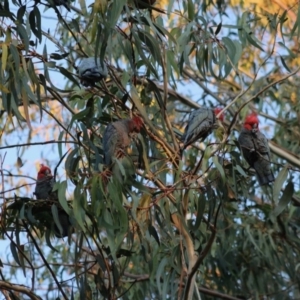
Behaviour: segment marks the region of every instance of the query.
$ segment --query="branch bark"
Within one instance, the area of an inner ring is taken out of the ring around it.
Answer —
[[[13,291],[27,295],[30,299],[35,300],[42,300],[42,298],[38,296],[34,293],[28,288],[22,285],[13,284],[8,282],[2,281],[0,281],[0,289],[8,291]]]

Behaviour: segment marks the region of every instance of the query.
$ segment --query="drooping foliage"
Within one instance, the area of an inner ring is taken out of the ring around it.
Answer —
[[[31,298],[88,299],[295,299],[300,296],[299,249],[299,225],[300,111],[298,46],[300,29],[299,6],[288,1],[270,5],[260,1],[157,1],[130,0],[106,1],[4,1],[0,3],[1,179],[2,187],[1,237],[10,244],[1,274],[0,288],[4,295],[14,294],[14,300],[24,294]],[[253,111],[259,114],[260,129],[270,140],[271,159],[275,182],[266,186],[259,186],[255,174],[242,156],[237,139],[245,115]],[[131,136],[131,144],[109,169],[104,165],[102,136],[109,123],[134,116],[142,117],[144,125],[140,133]],[[201,143],[197,142],[185,149],[180,159],[181,140],[190,112],[202,106],[224,108],[225,120]],[[58,198],[39,201],[31,197],[35,182],[24,175],[36,176],[27,157],[33,160],[40,159],[35,149],[37,144],[43,145],[41,158],[55,168],[58,163],[62,171],[54,186]],[[60,217],[62,213],[69,229],[64,240],[55,237],[55,228],[61,228]],[[5,167],[6,151],[12,148],[17,151],[16,166]],[[92,73],[78,70],[82,59],[98,64]],[[92,83],[81,78],[82,74],[89,74]],[[50,19],[55,20],[56,28],[47,24]],[[44,149],[51,144],[51,155]],[[14,277],[24,278],[24,285]],[[107,69],[104,77],[99,70]]]

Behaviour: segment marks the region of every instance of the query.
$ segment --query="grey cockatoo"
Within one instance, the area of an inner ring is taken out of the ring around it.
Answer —
[[[41,167],[38,173],[36,185],[34,194],[35,194],[37,199],[40,200],[47,200],[58,201],[58,196],[56,191],[54,192],[52,191],[54,183],[54,178],[49,167],[42,164],[41,163]],[[62,231],[61,233],[60,231],[56,224],[54,222],[54,233],[56,237],[63,237],[68,236],[68,232],[71,225],[68,214],[64,211],[60,210],[58,213],[58,216]]]
[[[41,167],[39,171],[37,176],[37,180],[34,195],[35,193],[36,198],[45,200],[49,198],[52,192],[53,187],[54,183],[54,178],[52,174],[51,173],[51,169],[45,165],[41,164]]]
[[[95,59],[95,57],[90,57],[88,58],[83,58],[78,67],[78,73],[81,80],[81,83],[85,86],[94,86],[95,83],[100,81],[101,80],[106,78],[108,74],[108,71],[106,66],[104,62],[101,63],[101,62],[99,58]]]
[[[255,169],[260,186],[261,185],[265,185],[275,180],[273,173],[271,169],[270,151],[267,139],[264,134],[259,131],[259,121],[256,113],[252,113],[246,117],[244,124],[239,136],[238,140],[244,157],[250,166]]]
[[[139,133],[143,125],[143,121],[140,117],[136,116],[131,119],[125,119],[110,123],[106,128],[104,132],[103,139],[104,163],[107,165],[111,165],[114,158],[119,158],[124,156],[125,150],[131,143],[131,138],[134,133]]]
[[[217,108],[213,109],[205,107],[202,107],[193,111],[190,115],[189,119],[188,124],[185,129],[185,131],[181,138],[183,145],[181,149],[181,153],[188,146],[192,144],[198,140],[202,141],[211,133],[213,129],[217,127],[216,122],[216,116],[221,110],[221,108]],[[222,122],[225,115],[221,114],[219,118]]]

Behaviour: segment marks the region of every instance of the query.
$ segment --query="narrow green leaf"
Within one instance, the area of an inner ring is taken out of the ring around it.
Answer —
[[[62,234],[63,233],[63,229],[60,222],[58,212],[57,206],[54,204],[51,205],[51,210],[54,221],[59,230],[59,232]]]
[[[222,26],[222,22],[220,23],[219,23],[216,29],[215,34],[215,35],[219,35],[218,34],[221,30]]]
[[[156,130],[154,126],[153,126],[151,121],[148,119],[148,115],[145,108],[142,104],[138,93],[135,87],[132,84],[131,89],[131,97],[138,110],[144,119],[148,120],[147,124],[148,124],[153,131],[154,132],[156,132]]]
[[[51,249],[55,252],[60,252],[56,249],[55,249],[51,243],[50,237],[51,235],[51,229],[50,227],[46,229],[45,237],[46,243],[50,249]]]
[[[113,1],[108,14],[107,17],[107,21],[110,28],[114,28],[119,17],[122,11],[125,4],[126,4],[126,0],[120,0],[116,1]]]
[[[20,7],[17,12],[17,18],[19,22],[20,20],[20,23],[23,23],[23,17],[26,11],[26,5],[24,5]]]
[[[62,74],[63,75],[66,77],[76,85],[80,88],[80,86],[78,82],[71,73],[64,68],[59,66],[57,66],[57,67]]]
[[[196,218],[195,223],[192,227],[193,232],[194,231],[198,230],[201,224],[202,219],[205,209],[206,203],[205,196],[202,194],[200,194],[199,198],[198,196],[197,210],[197,214]]]
[[[21,266],[21,265],[17,251],[17,249],[14,242],[12,241],[10,244],[11,253],[12,253],[14,259],[19,266]]]
[[[27,54],[29,47],[29,40],[28,35],[26,30],[21,24],[17,24],[17,31],[24,44],[25,50]]]
[[[276,204],[278,203],[279,195],[283,185],[286,180],[288,176],[288,166],[286,165],[281,169],[278,175],[275,180],[274,184],[273,193],[273,199]]]
[[[288,11],[286,9],[282,15],[281,15],[279,19],[280,25],[280,34],[282,38],[282,39],[284,43],[284,34],[285,36],[283,29],[283,24],[288,20],[287,15]]]
[[[280,54],[280,58],[283,65],[286,70],[291,73],[291,71],[285,62],[285,61],[281,55]]]
[[[188,16],[189,20],[194,20],[195,14],[195,12],[194,1],[190,0],[188,0],[187,4],[188,12]]]
[[[15,71],[16,69],[16,74],[18,74],[17,78],[19,78],[20,66],[20,55],[16,47],[12,44],[10,44],[9,49],[10,47],[10,51],[13,57],[14,65],[15,63],[14,68]]]
[[[263,254],[263,253],[260,248],[257,244],[257,243],[253,237],[253,235],[251,233],[250,229],[250,225],[248,225],[250,224],[246,225],[246,231],[251,242],[258,251],[262,254]]]
[[[256,38],[251,36],[253,36],[253,35],[247,32],[246,34],[246,38],[247,40],[250,44],[264,52],[264,49],[260,46],[256,40]]]
[[[215,156],[213,157],[213,161],[221,176],[222,182],[224,183],[226,181],[225,174],[224,170],[220,163],[219,164],[218,158],[219,157]]]
[[[70,213],[70,209],[66,200],[67,180],[66,182],[66,180],[59,183],[55,183],[54,188],[54,190],[57,190],[58,188],[58,196],[59,202],[63,208],[66,212],[68,214]]]
[[[41,16],[38,8],[36,7],[38,6],[34,6],[34,8],[29,14],[29,21],[31,29],[34,34],[38,39],[41,44],[42,35],[41,32]]]
[[[66,58],[69,54],[69,52],[62,54],[55,53],[51,53],[50,56],[50,58],[56,60],[60,60]]]
[[[29,105],[28,94],[27,94],[25,89],[23,86],[21,92],[22,95],[22,99],[23,107],[25,115],[26,123],[27,121],[28,128],[32,130],[30,119],[29,112]]]
[[[1,59],[2,65],[2,71],[5,71],[6,69],[7,60],[8,56],[8,48],[5,42],[4,44],[3,42],[2,47]]]
[[[36,21],[37,36],[39,40],[41,43],[42,38],[41,27],[41,17],[40,10],[39,12],[38,6],[34,6],[34,12],[36,20]]]
[[[278,42],[278,44],[282,46],[289,54],[290,57],[294,59],[299,57],[287,46],[283,43],[282,42]]]
[[[298,4],[297,18],[291,31],[291,37],[293,37],[295,33],[296,29],[298,29],[297,32],[297,39],[299,39],[300,33],[300,25],[299,27],[300,23],[300,7]]]
[[[156,282],[159,293],[160,295],[162,292],[161,278],[164,278],[165,274],[165,268],[169,263],[168,259],[165,256],[160,262],[158,267],[156,271]]]
[[[234,65],[237,65],[242,55],[243,48],[242,47],[241,43],[239,41],[235,40],[233,42],[235,46],[235,55],[232,61]]]
[[[148,228],[150,235],[152,235],[160,247],[160,242],[158,234],[155,228],[155,227],[150,224]]]
[[[161,54],[158,45],[157,41],[147,32],[145,31],[140,31],[139,29],[138,34],[138,35],[140,39],[148,48],[156,61],[156,62],[160,63],[161,61]]]
[[[292,197],[294,192],[294,186],[293,182],[289,182],[285,188],[283,192],[282,196],[277,207],[275,207],[274,212],[273,210],[272,215],[276,217],[281,214],[291,200]]]
[[[235,168],[242,176],[247,177],[247,175],[240,165],[236,165]]]

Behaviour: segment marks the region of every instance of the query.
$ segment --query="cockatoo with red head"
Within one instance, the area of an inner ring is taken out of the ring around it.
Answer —
[[[38,200],[49,200],[58,201],[58,197],[56,192],[52,192],[53,187],[54,183],[54,177],[51,172],[51,169],[47,166],[41,164],[41,166],[37,177],[37,181],[34,194]],[[71,227],[71,225],[68,214],[64,210],[59,210],[58,215],[59,220],[62,231],[62,233],[56,224],[54,222],[54,233],[56,237],[64,237],[68,236],[69,230]],[[51,209],[49,206],[49,212]]]
[[[42,164],[41,165],[40,169],[38,172],[36,185],[34,193],[37,199],[41,199],[45,200],[49,198],[52,192],[53,187],[54,183],[54,178],[49,167]]]
[[[144,124],[142,118],[136,116],[131,119],[118,120],[109,124],[106,128],[104,132],[103,139],[104,163],[107,165],[111,165],[114,159],[115,158],[119,158],[125,155],[126,148],[130,145],[131,141],[133,135],[139,133]]]
[[[244,157],[250,166],[255,169],[260,186],[261,185],[265,185],[275,180],[273,173],[271,169],[270,151],[267,139],[264,134],[260,132],[259,127],[259,122],[258,117],[256,113],[252,113],[245,118],[244,124],[239,136],[238,140]]]

